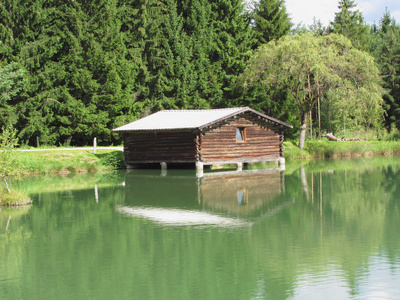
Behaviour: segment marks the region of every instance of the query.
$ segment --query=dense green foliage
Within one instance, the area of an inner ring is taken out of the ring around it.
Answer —
[[[162,109],[188,109],[248,106],[294,125],[294,130],[286,132],[288,137],[294,137],[300,128],[300,114],[287,87],[280,85],[266,87],[256,84],[244,90],[238,78],[243,72],[248,61],[259,45],[278,40],[284,36],[310,32],[317,37],[332,33],[343,34],[360,50],[366,50],[374,56],[382,76],[385,91],[386,129],[400,128],[398,121],[400,102],[398,55],[399,51],[399,26],[387,12],[379,24],[368,28],[354,1],[338,0],[338,10],[329,28],[324,28],[318,20],[310,28],[300,27],[290,33],[291,21],[282,0],[256,0],[247,10],[242,0],[129,0],[65,1],[51,0],[4,0],[0,5],[0,125],[16,128],[21,145],[89,145],[95,136],[100,145],[120,143],[120,136],[110,134],[112,129]],[[344,122],[342,112],[350,109],[344,100],[338,114],[333,114],[331,105],[337,97],[337,93],[326,93],[322,102],[313,104],[310,113],[310,129],[319,127],[318,133],[338,130],[338,123],[354,124],[353,116]],[[356,124],[362,128],[376,129],[377,119],[369,124]]]
[[[232,89],[238,74],[243,71],[251,50],[255,45],[248,19],[243,12],[243,6],[240,0],[210,1],[199,0],[187,1],[119,1],[115,0],[83,1],[6,0],[0,4],[0,60],[1,78],[6,77],[7,81],[0,86],[2,122],[16,127],[22,144],[38,145],[43,144],[62,144],[69,140],[72,145],[88,145],[96,136],[100,144],[114,142],[116,137],[111,135],[111,129],[160,109],[207,108],[227,105],[226,99],[236,98]]]
[[[257,34],[258,39],[262,45],[272,40],[276,40],[289,33],[292,25],[288,14],[286,11],[283,0],[261,0],[255,5],[254,12],[254,28]]]
[[[339,0],[339,7],[340,11],[335,14],[335,18],[331,25],[330,31],[334,33],[342,34],[351,40],[354,46],[360,49],[364,49],[366,44],[367,36],[367,29],[368,29],[361,12],[356,9],[356,5],[354,0]]]
[[[386,91],[384,95],[385,105],[386,112],[387,112],[385,121],[387,128],[400,128],[400,45],[400,27],[395,20],[390,18],[390,13],[386,12],[380,22],[379,26],[374,26],[371,28],[370,49],[371,53],[375,56],[384,83],[382,84]]]
[[[327,36],[317,37],[311,34],[301,34],[293,36],[286,36],[277,42],[273,41],[260,47],[249,62],[248,67],[243,74],[244,85],[262,85],[268,90],[271,86],[275,89],[286,88],[298,109],[300,120],[300,135],[299,146],[303,150],[309,114],[314,106],[324,97],[329,104],[327,110],[331,110],[330,114],[335,115],[337,120],[347,119],[356,125],[369,126],[378,126],[380,122],[377,122],[382,114],[382,92],[379,83],[379,72],[371,56],[367,53],[353,48],[350,41],[342,35],[332,34]]]
[[[15,129],[5,128],[3,126],[0,136],[0,179],[4,180],[5,186],[9,193],[11,192],[7,182],[7,178],[11,176],[18,175],[21,169],[21,166],[19,161],[17,151],[16,153],[15,148],[18,144],[18,139],[15,134],[17,134]]]

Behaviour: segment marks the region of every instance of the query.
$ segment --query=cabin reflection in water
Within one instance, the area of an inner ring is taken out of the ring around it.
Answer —
[[[173,208],[200,211],[244,218],[249,217],[259,217],[265,215],[282,206],[286,200],[284,198],[284,173],[276,169],[265,169],[261,170],[253,170],[222,172],[212,172],[206,173],[199,179],[192,170],[168,170],[167,174],[161,174],[154,170],[133,170],[126,173],[125,187],[126,191],[125,207],[146,207]]]

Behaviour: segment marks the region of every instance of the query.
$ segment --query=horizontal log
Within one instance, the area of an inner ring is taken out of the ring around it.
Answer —
[[[232,133],[236,133],[236,128],[245,128],[245,131],[248,132],[252,132],[265,133],[274,134],[275,132],[266,128],[256,127],[236,126],[234,127],[223,127],[212,130],[202,134],[202,136],[206,136],[216,134],[229,132]]]
[[[232,164],[241,162],[244,163],[261,162],[274,161],[278,161],[279,159],[279,157],[259,157],[255,158],[235,159],[217,159],[219,158],[213,159],[204,159],[203,158],[202,163],[206,165],[213,164]]]
[[[277,153],[279,154],[279,148],[269,148],[271,149],[257,150],[253,150],[249,149],[241,150],[236,149],[232,150],[225,150],[221,149],[221,151],[215,151],[203,150],[201,151],[202,155],[215,155],[230,154],[245,155],[249,154],[256,155],[262,155],[264,152],[264,154]]]
[[[273,142],[279,143],[279,138],[277,137],[271,136],[273,137],[262,137],[252,138],[248,138],[243,142],[237,142],[236,139],[231,138],[227,137],[222,137],[218,139],[203,139],[200,144],[214,144],[218,143],[235,144],[237,143],[240,144],[261,143],[260,144],[264,143]]]
[[[267,155],[269,154],[255,155],[251,155],[247,156],[231,154],[227,154],[225,155],[204,155],[202,156],[203,160],[226,159],[238,159],[255,158],[266,157],[270,158],[277,157],[279,158],[279,154],[275,154]]]
[[[262,147],[264,145],[279,145],[279,141],[277,140],[269,140],[265,141],[255,140],[253,141],[240,142],[232,141],[221,141],[209,142],[205,142],[201,144],[202,147],[206,147],[210,146],[211,147],[216,145],[220,145],[228,147],[239,146],[237,147],[256,146]]]
[[[171,152],[167,151],[161,152],[143,151],[132,151],[125,154],[130,155],[137,156],[135,155],[146,156],[172,156],[176,157],[181,156],[193,156],[196,154],[195,151],[187,152],[189,151],[183,152]]]
[[[128,162],[128,166],[130,164],[140,164],[157,163],[163,162],[170,163],[194,163],[198,160],[190,159],[176,159],[172,160],[131,160]]]
[[[131,144],[126,148],[133,149],[160,149],[164,148],[169,149],[186,149],[195,148],[195,144],[186,144],[188,143],[180,144],[172,144],[164,143],[162,144],[153,144],[155,145],[147,144]]]
[[[255,151],[264,149],[275,148],[279,148],[279,144],[278,143],[274,143],[254,144],[222,144],[216,145],[218,144],[202,145],[200,149],[203,150],[209,150],[218,151],[218,149],[225,149],[229,150],[240,149],[244,150],[247,149],[254,149]]]
[[[178,158],[174,157],[135,157],[131,159],[130,158],[129,162],[133,162],[133,161],[137,162],[141,161],[146,162],[176,162],[191,161],[195,161],[197,160],[193,157],[182,157]]]
[[[191,155],[195,154],[195,151],[173,151],[175,152],[169,151],[130,151],[126,153],[129,154],[133,154],[138,155],[136,154],[145,155],[168,155],[172,156],[183,155]]]
[[[161,140],[139,140],[125,141],[125,143],[123,144],[130,145],[136,145],[136,144],[140,145],[144,144],[148,145],[161,144],[195,144],[195,141],[193,140],[185,140],[181,139],[167,140],[159,139]]]
[[[176,136],[160,137],[152,136],[150,137],[132,137],[124,140],[128,142],[141,141],[158,141],[163,140],[168,141],[175,140],[180,141],[178,140],[194,141],[196,137],[192,136]]]
[[[236,136],[236,131],[230,130],[231,131],[227,131],[215,132],[209,133],[201,136],[201,138],[214,138],[219,136],[228,135],[234,137]],[[253,132],[247,131],[246,134],[246,136],[263,136],[278,135],[277,133],[264,131],[251,131]]]
[[[229,152],[236,151],[240,152],[249,151],[257,152],[268,151],[278,150],[281,149],[277,146],[267,146],[265,147],[219,147],[220,148],[216,147],[212,148],[213,147],[205,147],[200,149],[200,151],[205,152],[210,152],[212,153],[224,151],[225,152]]]
[[[172,134],[168,135],[159,135],[153,134],[155,135],[146,135],[140,136],[132,135],[125,138],[126,140],[133,139],[166,139],[177,138],[175,139],[182,138],[186,139],[193,138],[191,139],[195,138],[196,135],[192,134],[188,135],[177,134],[179,135]]]

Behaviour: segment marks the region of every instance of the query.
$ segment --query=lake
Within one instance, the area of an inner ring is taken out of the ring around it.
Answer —
[[[400,299],[400,217],[399,212],[400,190],[400,157],[377,157],[359,159],[312,161],[299,163],[287,162],[285,173],[271,169],[247,170],[240,172],[205,172],[203,177],[198,177],[194,170],[136,170],[97,174],[44,177],[30,177],[10,184],[30,194],[33,206],[18,208],[0,208],[0,299],[273,299]]]

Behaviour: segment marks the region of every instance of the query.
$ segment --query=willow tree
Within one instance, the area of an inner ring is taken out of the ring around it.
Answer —
[[[356,49],[346,37],[334,34],[317,37],[311,34],[286,36],[276,42],[272,41],[260,47],[249,61],[248,66],[243,75],[243,81],[245,86],[260,84],[266,88],[279,89],[287,89],[295,102],[301,119],[299,145],[303,150],[309,114],[314,105],[330,90],[335,90],[340,97],[337,97],[337,107],[341,109],[341,117],[355,119],[358,124],[364,126],[376,126],[380,123],[383,112],[382,105],[382,89],[379,84],[380,80],[379,72],[372,57],[367,53]]]

